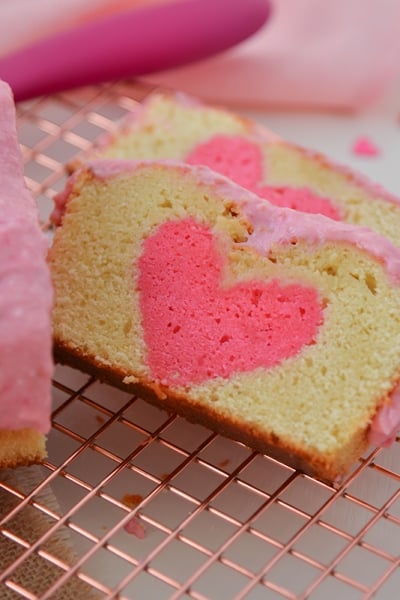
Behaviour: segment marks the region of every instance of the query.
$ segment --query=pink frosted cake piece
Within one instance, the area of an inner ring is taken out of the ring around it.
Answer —
[[[46,263],[47,241],[39,226],[37,206],[24,184],[21,156],[17,138],[15,109],[10,87],[0,80],[0,306],[0,466],[12,466],[40,461],[45,457],[44,436],[50,428],[51,378],[53,367],[51,333],[51,308],[53,296],[49,270]]]
[[[206,105],[197,99],[181,93],[157,92],[148,97],[114,132],[102,137],[94,151],[81,157],[71,168],[94,157],[104,157],[110,159],[170,159],[205,165],[226,176],[277,206],[288,207],[305,213],[318,213],[335,220],[368,227],[400,246],[400,199],[349,168],[337,164],[322,154],[287,142],[257,123],[223,108]],[[382,418],[377,416],[371,431],[371,443],[385,445],[393,439],[400,425],[400,407],[397,401],[385,408]],[[55,224],[61,213],[65,195],[59,195],[53,216]]]
[[[151,401],[331,482],[343,476],[373,440],[392,438],[398,415],[398,387],[400,376],[400,250],[388,240],[366,228],[273,205],[209,168],[165,161],[143,162],[100,160],[74,173],[58,200],[58,225],[49,257],[55,289],[53,320],[56,358],[142,396]]]

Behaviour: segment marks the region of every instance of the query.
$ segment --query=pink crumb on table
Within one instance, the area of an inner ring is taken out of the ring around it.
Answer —
[[[381,154],[381,150],[379,148],[369,137],[365,136],[360,136],[362,137],[357,138],[353,144],[352,149],[353,153],[362,156],[378,156]]]
[[[146,535],[146,532],[144,527],[139,520],[138,517],[134,516],[124,525],[124,530],[128,533],[134,535],[138,538],[140,539],[144,539]]]
[[[137,516],[133,516],[124,526],[124,530],[128,533],[134,535],[140,539],[144,539],[146,534],[145,529]],[[128,493],[123,496],[122,501],[125,505],[132,509],[139,505],[143,498],[140,494],[134,494]]]

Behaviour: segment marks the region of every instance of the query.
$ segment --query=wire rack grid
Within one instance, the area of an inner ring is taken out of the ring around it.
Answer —
[[[54,409],[46,463],[42,465],[0,473],[0,597],[6,600],[89,599],[281,600],[392,599],[400,597],[400,440],[388,450],[368,452],[338,489],[328,486],[248,448],[155,407],[67,367],[57,366],[54,379]],[[54,194],[66,185],[65,163],[108,131],[154,88],[135,82],[120,82],[26,102],[18,106],[18,129],[24,160],[27,185],[38,201],[43,222],[48,220]]]

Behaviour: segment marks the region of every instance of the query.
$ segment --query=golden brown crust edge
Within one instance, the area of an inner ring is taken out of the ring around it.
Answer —
[[[46,445],[46,439],[44,435],[33,429],[22,429],[20,430],[0,430],[0,468],[14,468],[20,466],[29,466],[33,464],[40,464],[47,458]]]
[[[168,393],[162,386],[146,381],[142,381],[138,378],[134,383],[122,381],[130,375],[123,372],[101,364],[93,358],[89,358],[80,353],[79,349],[71,349],[65,344],[55,341],[54,348],[54,354],[56,362],[69,365],[97,378],[101,381],[138,396],[150,403],[171,412],[176,413],[190,421],[204,426],[226,437],[236,440],[261,453],[269,456],[297,470],[331,484],[340,482],[348,472],[357,458],[361,456],[368,446],[367,431],[359,431],[352,441],[349,453],[343,451],[342,455],[326,459],[307,452],[301,448],[291,447],[276,436],[266,439],[265,434],[254,427],[244,426],[227,414],[223,416],[207,407],[198,405],[181,396]],[[350,461],[348,455],[353,456]]]

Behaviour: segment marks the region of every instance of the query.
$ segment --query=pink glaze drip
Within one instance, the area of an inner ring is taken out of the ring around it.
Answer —
[[[228,377],[233,373],[250,371],[259,367],[269,368],[296,354],[304,346],[314,342],[323,317],[316,290],[298,285],[281,286],[276,279],[267,283],[259,281],[242,282],[226,289],[221,284],[224,267],[224,260],[209,229],[190,218],[181,221],[162,224],[154,234],[145,240],[143,252],[139,262],[139,288],[145,340],[148,351],[148,363],[154,377],[166,384],[190,385],[215,377]]]
[[[0,429],[19,429],[29,427],[45,433],[49,430],[50,424],[52,357],[51,346],[51,325],[50,318],[52,299],[50,276],[46,263],[47,241],[39,226],[36,204],[24,185],[22,163],[15,125],[15,110],[10,88],[0,80],[0,362]]]
[[[263,156],[259,145],[240,136],[216,135],[207,141],[199,144],[194,149],[186,158],[187,164],[204,165],[229,178],[240,185],[247,188],[277,206],[286,207],[296,210],[309,213],[318,213],[337,220],[341,220],[341,214],[339,208],[328,198],[320,196],[308,188],[278,187],[264,185]]]
[[[50,221],[52,225],[57,226],[61,225],[62,219],[65,212],[67,202],[75,184],[76,177],[75,173],[68,178],[65,188],[62,191],[55,195],[53,199],[54,203],[54,206],[50,216]]]
[[[369,435],[369,441],[372,445],[382,447],[388,447],[395,441],[397,433],[400,429],[400,385],[398,385],[392,393],[389,403],[385,404],[376,415],[371,425]]]

